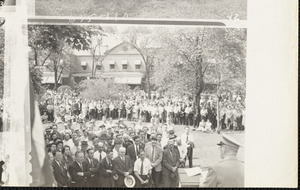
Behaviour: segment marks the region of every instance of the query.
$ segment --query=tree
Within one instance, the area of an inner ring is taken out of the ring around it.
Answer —
[[[208,82],[217,84],[224,89],[233,89],[238,88],[245,89],[246,64],[245,60],[246,48],[246,30],[242,29],[204,28],[191,28],[187,29],[178,29],[170,30],[168,35],[162,36],[161,40],[163,41],[164,47],[162,51],[160,51],[160,62],[156,65],[154,77],[157,84],[161,89],[175,93],[189,95],[193,97],[196,108],[196,114],[199,114],[200,105],[199,105],[201,94]]]
[[[57,85],[62,73],[63,73],[69,63],[69,59],[70,49],[81,50],[90,50],[91,38],[94,36],[101,35],[102,28],[100,27],[83,26],[63,25],[51,25],[47,26],[41,25],[28,25],[29,43],[30,48],[31,46],[32,52],[30,55],[30,59],[34,64],[36,66],[44,66],[46,62],[50,60],[55,77],[55,85],[54,89],[57,89]]]
[[[153,29],[144,27],[130,27],[125,31],[123,32],[124,38],[125,40],[129,41],[140,54],[142,58],[145,65],[145,82],[146,90],[148,94],[148,97],[150,97],[151,89],[151,80],[153,73],[153,69],[156,58],[155,56],[159,48],[159,43],[156,41],[157,37],[154,33],[153,35]]]
[[[94,77],[96,74],[96,68],[95,64],[97,64],[100,60],[101,57],[100,48],[102,44],[103,40],[102,39],[102,35],[100,38],[98,37],[94,39],[93,39],[90,50],[92,57],[92,76]]]
[[[108,99],[114,100],[118,100],[122,97],[121,94],[127,92],[131,89],[126,85],[118,84],[113,81],[113,79],[108,79],[99,78],[95,79],[88,79],[81,81],[78,87],[78,90],[82,93],[80,94],[83,99],[95,100]]]

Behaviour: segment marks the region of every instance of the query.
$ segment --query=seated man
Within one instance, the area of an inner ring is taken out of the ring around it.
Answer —
[[[152,187],[151,171],[152,169],[150,160],[147,158],[145,158],[145,154],[144,150],[141,150],[140,153],[140,158],[135,161],[134,166],[134,173],[136,177],[137,181],[137,185],[136,186],[140,188],[151,187]]]

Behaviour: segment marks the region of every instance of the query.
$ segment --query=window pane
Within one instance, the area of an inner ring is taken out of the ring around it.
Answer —
[[[135,65],[135,69],[138,70],[140,70],[141,66],[142,65]]]

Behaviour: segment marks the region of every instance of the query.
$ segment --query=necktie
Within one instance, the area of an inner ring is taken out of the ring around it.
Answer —
[[[153,163],[154,160],[154,150],[155,152],[154,147],[152,147],[152,158],[151,156],[152,160]]]
[[[170,148],[170,152],[172,159],[173,157],[172,150]]]
[[[79,163],[81,169],[83,172],[83,167],[81,163]]]
[[[188,143],[188,134],[186,138],[186,143]]]
[[[100,162],[102,160],[102,156],[100,151],[100,155],[99,160]]]
[[[141,165],[140,172],[142,176],[143,174],[143,164],[144,160],[141,161]]]
[[[59,165],[62,171],[64,171],[63,166],[61,162],[59,162]]]
[[[94,166],[92,158],[91,161],[91,168],[95,167]]]

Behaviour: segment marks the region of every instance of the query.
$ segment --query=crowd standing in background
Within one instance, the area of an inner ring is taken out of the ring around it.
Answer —
[[[45,130],[45,139],[47,146],[48,155],[56,182],[59,187],[69,186],[74,187],[132,187],[125,181],[135,180],[136,182],[133,187],[179,187],[178,167],[193,167],[194,136],[189,131],[194,130],[210,133],[216,129],[217,123],[216,102],[212,96],[202,98],[200,102],[200,115],[196,115],[193,102],[185,97],[165,97],[153,92],[149,99],[144,91],[121,94],[120,100],[82,100],[77,93],[70,91],[64,91],[57,93],[50,90],[39,103],[43,123],[48,126]],[[238,95],[234,98],[223,95],[220,101],[222,105],[220,122],[223,129],[243,130],[244,126],[243,121],[244,113],[241,99]],[[185,128],[184,133],[177,136],[174,130],[182,124]]]

